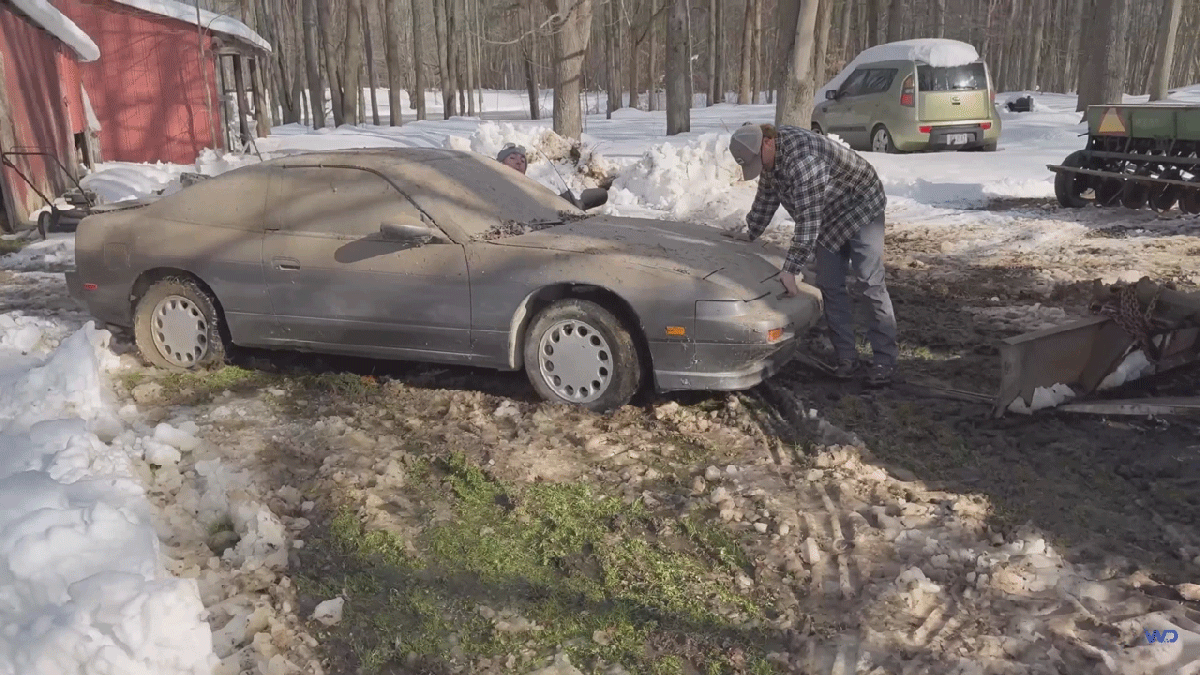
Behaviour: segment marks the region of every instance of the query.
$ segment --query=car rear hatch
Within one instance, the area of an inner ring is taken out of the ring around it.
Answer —
[[[918,119],[923,122],[958,122],[972,120],[985,120],[990,118],[991,94],[986,66],[982,61],[969,64],[942,68],[919,63],[917,70]]]

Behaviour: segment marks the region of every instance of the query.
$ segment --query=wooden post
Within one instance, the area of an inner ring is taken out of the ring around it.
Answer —
[[[268,136],[273,125],[273,113],[269,101],[269,93],[266,88],[262,70],[259,66],[259,60],[257,56],[253,56],[248,58],[252,79],[251,83],[253,94],[257,137],[262,138]]]
[[[242,57],[238,54],[233,54],[232,59],[234,74],[238,112],[239,129],[241,137],[240,141],[243,145],[250,142],[250,133],[247,118],[248,103],[245,94],[245,77],[243,71]]]
[[[228,90],[223,56],[215,52],[214,57],[217,84],[218,100],[217,112],[218,118],[217,122],[221,131],[219,136],[221,145],[217,147],[218,137],[213,137],[214,150],[224,149],[228,151],[232,145],[229,124],[231,109],[227,100]]]

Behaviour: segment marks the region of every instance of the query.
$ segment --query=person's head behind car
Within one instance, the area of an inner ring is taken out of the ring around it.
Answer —
[[[525,148],[509,142],[497,155],[497,160],[525,175],[527,166],[527,157]]]

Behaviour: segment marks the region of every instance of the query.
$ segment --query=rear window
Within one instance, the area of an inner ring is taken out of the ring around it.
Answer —
[[[973,63],[965,65],[952,67],[936,67],[925,65],[918,66],[918,88],[922,91],[949,91],[984,90],[988,88],[986,72],[983,63]]]

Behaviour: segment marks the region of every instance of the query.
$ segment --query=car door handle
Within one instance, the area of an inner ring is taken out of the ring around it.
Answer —
[[[300,266],[298,260],[292,258],[280,257],[273,258],[273,263],[276,269],[284,271],[296,271],[300,269]]]

